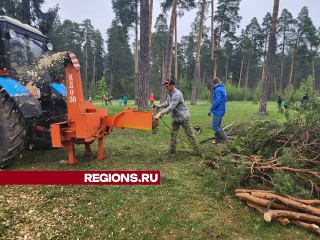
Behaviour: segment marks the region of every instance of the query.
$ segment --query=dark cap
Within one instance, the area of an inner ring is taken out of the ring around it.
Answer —
[[[173,79],[167,79],[162,85],[162,86],[175,85],[175,80]]]

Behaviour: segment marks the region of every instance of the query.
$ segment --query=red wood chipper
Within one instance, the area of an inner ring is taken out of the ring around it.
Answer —
[[[67,121],[58,123],[51,124],[51,130],[52,146],[65,148],[68,152],[68,163],[72,165],[78,163],[75,153],[74,144],[84,144],[85,146],[84,156],[91,156],[92,153],[90,145],[96,140],[98,140],[98,151],[97,160],[101,160],[105,158],[103,146],[103,140],[104,136],[110,134],[113,128],[113,127],[124,128],[131,128],[145,130],[152,130],[156,124],[151,112],[136,111],[134,108],[128,108],[112,116],[108,116],[108,110],[95,108],[93,102],[85,102],[84,99],[80,71],[80,65],[77,58],[73,52],[68,52],[65,57],[64,61],[64,65],[66,72],[67,98],[67,108],[68,114]]]

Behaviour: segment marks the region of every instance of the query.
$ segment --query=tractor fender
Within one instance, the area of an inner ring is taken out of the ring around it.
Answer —
[[[30,91],[17,81],[9,77],[0,77],[0,87],[1,91],[5,91],[9,96],[12,100],[13,99],[17,107],[25,118],[35,117],[40,115],[42,114],[41,105],[37,98],[36,98],[30,94]]]
[[[67,90],[66,86],[61,83],[55,82],[51,84],[51,92],[55,94],[57,98],[57,100],[59,100],[64,97],[65,99],[67,95]]]

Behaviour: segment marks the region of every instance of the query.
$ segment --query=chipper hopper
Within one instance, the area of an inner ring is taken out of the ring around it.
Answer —
[[[72,165],[78,163],[75,153],[74,144],[84,144],[85,146],[84,156],[91,156],[92,153],[90,145],[96,140],[98,141],[98,149],[97,160],[101,160],[105,158],[103,146],[103,140],[104,136],[110,134],[114,127],[121,128],[131,128],[145,130],[153,130],[154,120],[151,113],[146,111],[137,111],[133,108],[128,108],[114,115],[108,116],[108,109],[103,109],[95,108],[92,102],[85,102],[83,94],[80,71],[80,65],[78,60],[74,53],[68,52],[65,57],[64,62],[66,73],[67,99],[67,121],[51,124],[52,147],[62,147],[68,151],[68,163]]]

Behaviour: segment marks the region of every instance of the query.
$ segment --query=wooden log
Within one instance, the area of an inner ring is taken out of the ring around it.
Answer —
[[[315,199],[309,200],[307,200],[296,198],[292,196],[286,196],[290,199],[304,204],[311,205],[320,205],[320,200]]]
[[[257,210],[262,213],[265,213],[267,210],[267,208],[252,202],[247,202],[248,206],[249,206],[256,209]]]
[[[236,197],[237,196],[243,200],[245,200],[247,202],[252,202],[259,205],[266,207],[270,204],[270,201],[266,199],[262,198],[260,198],[253,196],[248,193],[236,193]],[[275,209],[290,210],[288,207],[278,203],[272,203],[270,207],[271,209]]]
[[[257,210],[262,213],[266,213],[267,209],[267,208],[256,204],[251,202],[247,202],[248,206],[249,206],[256,209]],[[283,225],[288,225],[290,222],[288,218],[278,217],[280,218],[276,218],[276,220],[277,220]]]
[[[238,193],[244,193],[259,192],[267,192],[272,193],[272,191],[264,190],[257,190],[243,189],[236,189],[235,192]]]
[[[303,227],[315,233],[320,234],[320,227],[318,225],[314,224],[307,223],[300,221],[296,220],[292,220],[290,221],[298,226]]]
[[[318,216],[320,216],[320,208],[318,208],[301,203],[284,197],[271,193],[253,192],[250,194],[255,197],[269,199],[275,199],[278,201],[279,201],[286,206],[293,208],[297,210],[312,214]]]
[[[280,210],[268,210],[264,215],[264,219],[266,222],[270,222],[274,219],[281,217],[285,217],[286,218],[300,220],[313,223],[320,223],[320,217],[305,213],[301,213],[292,211]]]

